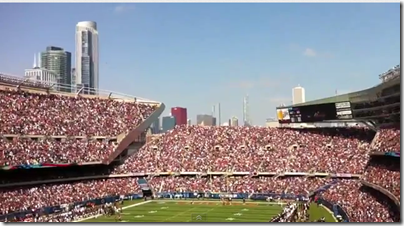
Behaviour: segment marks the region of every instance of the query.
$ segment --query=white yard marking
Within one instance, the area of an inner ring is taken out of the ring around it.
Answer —
[[[249,211],[249,209],[243,209],[240,211]]]
[[[212,208],[210,209],[209,210],[202,213],[200,214],[203,215],[207,213],[210,212],[216,208]],[[192,221],[190,220],[186,221],[188,222]]]
[[[182,215],[198,207],[194,207],[187,210],[188,211],[181,212],[171,217],[164,219],[163,222],[164,222],[171,219]]]
[[[162,207],[159,209],[168,209],[170,207]]]
[[[134,216],[134,218],[143,218],[145,216],[143,215],[138,215]]]
[[[241,213],[236,213],[233,215],[237,216],[241,216],[243,214]]]
[[[235,218],[227,218],[224,220],[231,221],[235,220]]]
[[[133,207],[142,205],[152,202],[152,200],[148,200],[150,201],[146,201],[139,203],[133,204],[122,208],[123,210],[126,209],[131,208]],[[74,221],[75,222],[80,222],[95,218],[102,216],[102,214],[99,214],[89,217]]]
[[[150,211],[147,213],[151,213],[152,214],[158,212],[156,211]]]

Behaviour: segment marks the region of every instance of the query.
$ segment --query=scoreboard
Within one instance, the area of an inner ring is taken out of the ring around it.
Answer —
[[[330,103],[313,105],[301,106],[297,107],[281,108],[277,109],[277,115],[279,123],[298,123],[315,122],[319,122],[329,120],[335,120],[352,119],[352,113],[351,106],[350,102],[339,102],[337,103]]]

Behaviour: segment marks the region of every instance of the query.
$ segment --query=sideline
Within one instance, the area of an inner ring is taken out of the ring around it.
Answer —
[[[149,200],[147,201],[146,201],[134,204],[128,206],[122,207],[123,210],[126,209],[141,205],[149,203],[153,201],[154,200]],[[104,214],[99,214],[85,218],[74,221],[72,222],[80,222],[92,219],[103,215]]]
[[[335,223],[336,222],[337,224],[338,222],[338,221],[334,214],[335,213],[328,208],[323,205],[321,205],[321,207],[331,214],[331,215],[335,222],[331,222],[329,223]]]

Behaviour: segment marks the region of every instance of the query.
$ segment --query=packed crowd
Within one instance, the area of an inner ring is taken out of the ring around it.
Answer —
[[[311,171],[337,173],[362,173],[368,159],[367,151],[372,137],[367,136],[369,131],[361,129],[333,129],[310,131],[255,127],[214,127],[192,126],[179,126],[147,144],[131,157],[122,165],[116,169],[114,173],[141,172],[145,171],[152,172],[180,172],[185,171],[198,172],[217,171],[222,172],[226,171],[251,172],[307,172]]]
[[[11,213],[17,211],[33,210],[48,206],[55,206],[63,204],[67,204],[115,195],[123,195],[139,193],[140,191],[137,182],[137,178],[128,178],[113,178],[98,180],[91,180],[73,183],[55,184],[46,184],[35,186],[4,189],[0,192],[0,215]],[[279,194],[284,192],[287,193],[306,195],[310,192],[324,185],[330,183],[330,179],[318,178],[290,177],[284,178],[280,177],[276,178],[253,178],[249,177],[237,178],[229,178],[219,177],[211,178],[179,177],[173,177],[154,177],[149,180],[150,185],[157,191],[159,190],[169,192],[191,191],[196,192],[219,192],[224,191],[245,192],[249,193],[253,192],[257,193],[262,192],[275,193]]]
[[[28,139],[22,139],[16,138],[12,140],[4,139],[0,139],[0,166],[31,165],[43,163],[77,163],[101,161],[112,153],[115,147],[114,144],[107,141],[89,140],[69,139],[62,141],[51,139],[38,140]]]
[[[400,152],[401,148],[400,142],[401,140],[400,136],[401,132],[400,128],[382,128],[384,129],[380,129],[376,138],[377,139],[374,146],[373,145],[374,150],[378,151],[387,152]]]
[[[340,129],[294,130],[254,127],[224,127],[179,126],[144,146],[122,164],[112,170],[112,174],[144,172],[205,172],[209,171],[270,172],[315,172],[364,174],[364,180],[381,186],[400,198],[400,165],[393,162],[369,161],[369,149],[385,152],[392,151],[400,151],[400,128],[384,128],[379,130],[374,145],[370,146],[374,133],[362,128]],[[0,90],[0,167],[6,165],[49,163],[75,163],[100,161],[111,154],[116,145],[107,141],[67,139],[57,140],[46,138],[42,140],[17,138],[10,140],[1,137],[2,134],[58,136],[101,136],[112,137],[131,130],[156,109],[153,105],[107,99],[76,97],[8,90]],[[120,195],[139,192],[137,178],[112,178],[114,179],[93,180],[61,184],[48,184],[27,187],[11,188],[0,191],[0,215],[24,210],[28,210],[104,197],[112,195]],[[266,192],[302,194],[306,195],[317,188],[330,183],[331,179],[296,177],[267,177],[261,178],[241,177],[153,177],[149,182],[157,190],[172,192],[178,191],[227,192]],[[363,189],[359,183],[354,181],[342,181],[324,193],[324,198],[332,202],[341,204],[354,222],[385,222],[396,221],[387,204]],[[79,211],[70,215],[42,216],[51,221],[70,221],[76,216],[89,213]],[[10,78],[0,76],[0,82],[11,82]],[[42,87],[38,84],[30,84],[34,87]]]
[[[137,182],[137,178],[110,178],[112,179],[92,180],[79,182],[59,184],[45,184],[36,186],[16,188],[4,189],[0,192],[0,215],[10,213],[17,211],[33,210],[49,206],[54,206],[89,200],[97,198],[101,198],[113,195],[124,195],[128,193],[136,193],[140,191]]]
[[[72,209],[47,215],[45,214],[41,215],[37,214],[30,214],[24,217],[18,218],[16,218],[6,219],[6,222],[47,222],[51,223],[56,222],[71,222],[88,217],[93,216],[100,212],[100,206],[77,206],[73,208]]]
[[[253,178],[249,176],[241,177],[233,177],[213,176],[212,178],[206,177],[199,178],[193,177],[154,177],[152,181],[153,184],[163,191],[172,192],[184,191],[219,192],[259,193],[274,193],[278,194],[285,193],[289,193],[297,195],[306,195],[310,192],[324,185],[331,183],[331,179],[319,178],[293,177],[271,177]]]
[[[75,97],[51,94],[42,94],[29,92],[6,90],[0,90],[0,109],[3,111],[0,115],[0,134],[42,135],[65,136],[105,136],[112,137],[131,130],[137,126],[143,119],[148,117],[155,109],[153,105],[124,101],[120,101],[109,99]]]
[[[323,197],[327,200],[340,205],[346,211],[350,218],[350,222],[398,222],[396,218],[400,217],[394,214],[386,199],[379,198],[378,196],[362,186],[360,182],[356,181],[348,180],[344,180],[346,181],[341,181],[327,190],[323,193]]]
[[[366,169],[364,176],[364,180],[371,183],[378,185],[386,189],[396,196],[399,200],[400,198],[401,189],[400,182],[401,177],[400,166],[400,160],[398,159],[395,160],[391,159],[386,159],[382,160],[378,159],[379,160],[374,160],[369,162],[369,164]]]

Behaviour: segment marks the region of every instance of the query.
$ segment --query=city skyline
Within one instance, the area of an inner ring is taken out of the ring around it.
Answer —
[[[88,20],[96,21],[101,34],[99,49],[100,60],[99,67],[100,88],[147,98],[165,103],[167,107],[163,115],[167,115],[171,106],[185,106],[188,110],[188,117],[193,120],[198,113],[209,112],[212,104],[221,102],[223,120],[233,116],[243,119],[240,103],[246,92],[250,95],[250,116],[254,125],[264,125],[266,117],[276,117],[275,107],[292,102],[290,91],[297,83],[307,90],[306,101],[335,95],[335,89],[341,94],[371,87],[379,82],[378,75],[398,62],[400,58],[400,3],[362,4],[353,3],[343,4],[185,4],[5,4],[0,8],[0,17],[15,22],[1,24],[2,37],[0,57],[4,60],[0,64],[0,71],[16,75],[23,76],[24,70],[32,64],[32,53],[37,53],[48,45],[60,46],[69,51],[75,51],[75,26],[79,21]],[[31,19],[27,20],[17,15],[25,15]],[[53,16],[59,20],[48,20]],[[240,19],[239,14],[247,15]],[[20,48],[22,43],[27,44]]]

